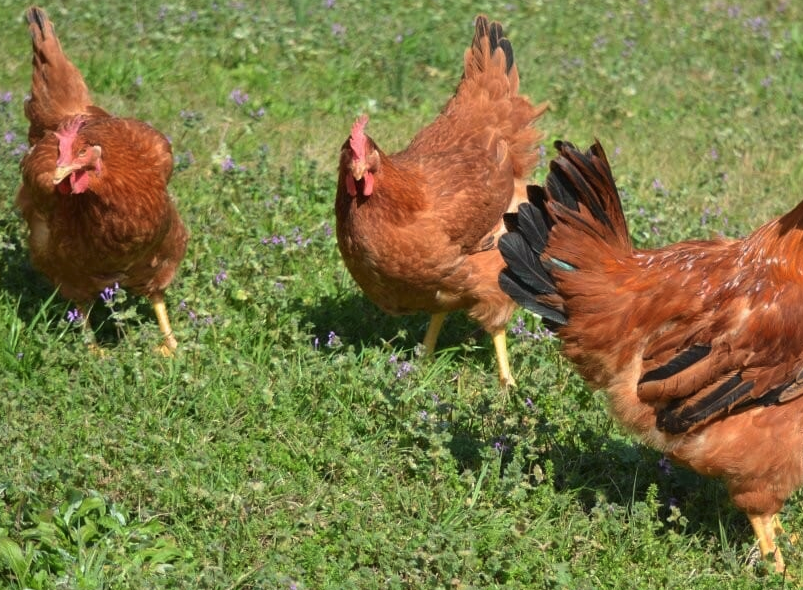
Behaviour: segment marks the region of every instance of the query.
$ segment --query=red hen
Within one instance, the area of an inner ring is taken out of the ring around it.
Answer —
[[[389,314],[406,314],[424,311],[433,315],[423,343],[432,353],[446,313],[463,308],[493,336],[502,383],[514,384],[506,354],[505,327],[516,306],[498,286],[497,277],[504,265],[496,245],[504,230],[501,216],[526,198],[524,181],[538,160],[536,145],[541,136],[532,124],[545,111],[545,105],[535,106],[518,93],[519,79],[511,46],[499,24],[479,15],[472,44],[465,52],[463,77],[455,93],[432,124],[420,131],[405,150],[391,155],[385,155],[365,132],[367,116],[359,117],[341,151],[338,186],[335,206],[338,244],[348,270],[368,297]]]
[[[507,219],[510,232],[501,239],[500,248],[508,267],[500,276],[500,284],[517,302],[538,314],[563,340],[563,351],[589,383],[608,391],[611,411],[627,429],[674,460],[702,474],[723,479],[736,506],[747,514],[764,555],[772,552],[777,570],[784,571],[784,561],[774,539],[782,530],[778,515],[787,497],[803,483],[803,323],[795,319],[803,304],[803,274],[799,260],[803,244],[803,203],[744,238],[684,242],[653,250],[636,250],[631,243],[617,190],[603,148],[597,143],[585,154],[559,141],[559,155],[551,164],[545,187],[529,186],[530,201]]]
[[[31,95],[24,108],[30,122],[29,137],[31,148],[21,162],[23,183],[15,200],[30,229],[29,245],[33,264],[57,286],[64,297],[74,300],[82,308],[115,283],[151,299],[164,339],[162,350],[166,355],[176,348],[163,297],[186,250],[187,232],[166,189],[173,167],[171,147],[165,136],[139,120],[114,117],[93,104],[79,70],[65,57],[50,20],[42,9],[33,6],[26,11],[33,45],[33,69]]]

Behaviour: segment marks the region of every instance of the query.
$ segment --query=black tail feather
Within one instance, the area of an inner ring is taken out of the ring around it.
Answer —
[[[500,252],[508,266],[500,273],[499,282],[501,288],[519,304],[539,315],[552,330],[568,323],[568,319],[552,275],[556,270],[571,271],[576,267],[545,255],[551,230],[555,223],[570,223],[581,232],[596,236],[605,241],[610,240],[629,245],[629,238],[616,189],[604,151],[598,141],[585,154],[578,151],[571,143],[559,141],[554,144],[560,154],[550,162],[548,175],[544,187],[533,185],[527,187],[528,202],[520,205],[517,213],[504,216],[508,232],[499,239]]]

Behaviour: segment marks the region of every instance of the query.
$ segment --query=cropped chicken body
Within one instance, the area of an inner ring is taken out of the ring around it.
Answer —
[[[365,132],[367,116],[359,117],[342,148],[335,208],[339,249],[349,271],[368,298],[389,314],[432,313],[432,319],[423,342],[428,352],[433,352],[446,313],[463,308],[493,336],[502,383],[513,384],[506,351],[505,328],[516,306],[498,286],[497,277],[504,264],[497,248],[497,239],[504,231],[501,216],[526,198],[524,181],[538,160],[536,145],[541,136],[532,124],[546,110],[518,94],[519,79],[510,44],[499,24],[478,16],[473,43],[465,52],[463,77],[455,93],[433,123],[419,132],[405,150],[391,155],[385,155]]]
[[[569,144],[558,143],[559,155],[551,164],[545,187],[529,187],[530,203],[521,205],[518,214],[507,219],[510,232],[499,244],[508,267],[500,277],[501,287],[522,305],[538,314],[563,340],[563,352],[588,382],[609,392],[611,411],[626,428],[676,461],[704,475],[722,478],[735,505],[748,515],[763,554],[772,553],[779,572],[785,565],[774,538],[782,531],[778,515],[785,501],[803,482],[803,324],[798,317],[803,301],[803,203],[744,238],[684,242],[653,250],[639,250],[632,247],[620,201],[605,154],[598,143],[583,155]]]
[[[30,122],[29,139],[31,147],[21,163],[23,181],[15,201],[30,229],[29,245],[33,265],[53,282],[63,296],[73,300],[83,309],[105,289],[116,283],[151,300],[164,338],[162,351],[167,354],[178,346],[168,318],[163,296],[186,250],[187,232],[166,189],[174,166],[168,138],[140,120],[114,117],[93,104],[80,72],[63,53],[51,22],[43,10],[32,6],[26,13],[33,44],[33,69],[31,95],[24,109]]]

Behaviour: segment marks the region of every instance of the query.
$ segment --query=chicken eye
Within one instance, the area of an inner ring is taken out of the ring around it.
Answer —
[[[78,153],[78,157],[81,157],[85,155],[86,153],[86,148],[82,148]]]

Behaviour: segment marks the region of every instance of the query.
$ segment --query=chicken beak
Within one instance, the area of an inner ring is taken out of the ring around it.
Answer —
[[[60,166],[56,168],[53,179],[53,185],[58,185],[59,184],[74,171],[74,167],[69,165],[67,166]]]
[[[352,175],[355,181],[361,180],[364,176],[366,169],[366,165],[362,160],[352,162],[351,171]]]

